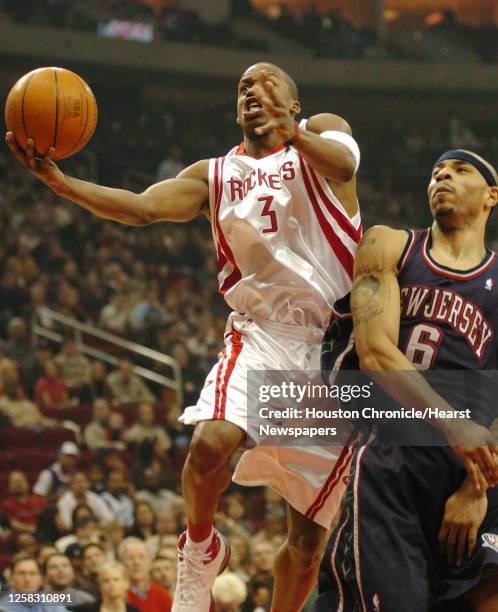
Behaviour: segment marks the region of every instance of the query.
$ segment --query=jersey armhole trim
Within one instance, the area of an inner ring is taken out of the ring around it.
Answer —
[[[396,269],[398,273],[402,270],[405,264],[413,249],[415,242],[416,234],[414,230],[410,229],[404,230],[408,233],[408,237],[400,257],[396,265]]]

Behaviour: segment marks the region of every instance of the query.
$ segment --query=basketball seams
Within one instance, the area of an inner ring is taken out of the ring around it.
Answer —
[[[90,97],[94,107],[94,117],[93,126],[84,140],[82,145],[79,150],[83,148],[93,135],[97,121],[97,104],[92,91],[84,81],[76,73],[72,72],[71,74],[76,77],[81,87],[83,93],[83,97],[86,103],[86,110],[85,123],[75,143],[61,155],[61,158],[70,156],[72,151],[80,144],[81,140],[85,135],[88,123],[88,119],[90,108]]]
[[[57,68],[54,68],[53,71],[54,78],[55,94],[55,115],[54,128],[53,145],[52,145],[56,150],[57,134],[58,130],[59,108],[59,90],[57,72]]]
[[[29,78],[26,83],[23,91],[21,105],[21,120],[24,131],[26,142],[26,146],[27,148],[28,131],[27,131],[25,119],[24,114],[24,104],[27,90],[29,85],[31,81],[35,75],[35,73],[33,73]]]
[[[86,111],[85,122],[83,128],[80,133],[75,143],[70,146],[60,157],[63,158],[70,156],[72,151],[76,148],[82,139],[86,131],[87,125],[88,124],[89,108],[88,92],[86,90],[85,84],[81,78],[75,73],[71,73],[77,80],[80,86],[83,93],[83,98],[86,102]],[[89,137],[87,137],[86,142],[83,142],[83,147],[93,133],[93,129]]]

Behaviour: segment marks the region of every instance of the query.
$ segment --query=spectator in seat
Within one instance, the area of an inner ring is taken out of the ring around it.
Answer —
[[[150,401],[145,401],[138,406],[136,422],[128,429],[123,433],[123,440],[128,444],[141,444],[145,442],[154,444],[160,454],[170,449],[172,444],[169,436],[163,428],[155,424],[155,417],[154,406]]]
[[[142,378],[133,372],[133,365],[129,360],[124,359],[120,361],[118,368],[109,374],[107,378],[107,384],[111,395],[112,401],[116,404],[126,405],[133,404],[138,404],[145,401],[154,402],[154,396],[147,387]]]
[[[167,313],[161,302],[158,287],[154,285],[150,287],[146,294],[133,308],[130,315],[130,320],[132,328],[137,332],[152,332],[167,323],[168,319]]]
[[[124,538],[125,534],[125,529],[123,525],[116,520],[114,520],[102,525],[102,545],[106,552],[107,559],[117,559],[117,553],[119,545]]]
[[[25,367],[31,358],[33,350],[25,321],[19,317],[15,317],[9,320],[7,330],[8,336],[8,340],[5,344],[4,351],[6,356],[22,366]]]
[[[51,547],[53,542],[54,542],[63,536],[67,531],[57,508],[53,506],[48,506],[41,512],[36,529],[36,538],[38,542],[49,543]]]
[[[127,528],[133,527],[134,519],[134,504],[132,499],[127,493],[128,487],[125,478],[125,473],[121,470],[114,470],[109,473],[106,484],[106,490],[101,495],[101,497],[107,505],[117,521]]]
[[[91,369],[89,361],[80,351],[76,343],[73,339],[68,339],[63,345],[61,352],[56,356],[55,360],[60,369],[61,375],[65,382],[71,396],[77,396],[81,401],[85,401],[89,399],[90,379],[90,373]]]
[[[77,518],[73,520],[73,531],[54,542],[58,552],[66,554],[71,546],[77,545],[82,548],[88,544],[93,543],[99,543],[100,539],[100,530],[97,522],[93,516],[89,516],[85,517]]]
[[[95,596],[97,599],[99,596],[99,586],[97,576],[100,569],[108,560],[103,547],[96,543],[90,543],[83,548],[82,555],[82,571],[78,583],[79,587]]]
[[[26,397],[26,393],[20,377],[19,368],[18,364],[7,358],[3,358],[0,363],[0,396],[16,399],[23,399]]]
[[[6,393],[0,400],[0,410],[9,420],[13,427],[24,427],[36,430],[40,430],[46,427],[55,427],[59,423],[54,419],[48,418],[42,415],[38,407],[30,399],[19,399],[14,392],[11,396],[9,391],[5,389]]]
[[[53,544],[49,543],[39,545],[37,555],[37,561],[40,568],[43,568],[46,560],[48,559],[48,557],[54,554],[59,554],[59,552]]]
[[[262,541],[251,546],[251,557],[253,569],[253,579],[264,580],[273,580],[272,568],[276,552],[274,546],[269,542]]]
[[[49,498],[49,500],[53,500],[67,490],[71,478],[76,468],[76,464],[79,454],[79,450],[76,444],[70,441],[66,441],[61,446],[58,453],[57,461],[53,463],[50,467],[41,472],[34,486],[33,491],[35,494]]]
[[[214,602],[214,612],[239,612],[241,609],[241,604],[247,599],[247,588],[244,582],[237,576],[230,572],[225,572],[215,579],[212,590],[212,594]]]
[[[66,594],[71,605],[76,605],[93,602],[95,599],[91,594],[74,587],[75,575],[73,567],[69,558],[65,554],[57,553],[49,556],[45,561],[44,565],[42,565],[45,588],[47,592]]]
[[[25,554],[31,557],[35,557],[37,552],[37,542],[33,534],[26,532],[22,532],[17,535],[15,542],[15,552]]]
[[[20,471],[11,471],[8,477],[7,493],[0,502],[0,509],[9,520],[11,528],[17,532],[26,532],[34,534],[36,530],[36,526],[41,512],[46,504],[45,498],[31,494],[28,480],[24,472]]]
[[[176,576],[176,554],[174,559],[162,557],[157,557],[153,560],[151,570],[151,577],[153,582],[174,595]]]
[[[169,149],[166,158],[159,163],[156,173],[156,180],[159,182],[167,179],[174,178],[185,168],[185,162],[183,158],[184,157],[182,149],[178,144],[172,144]]]
[[[91,365],[91,370],[90,391],[92,400],[99,398],[108,398],[109,394],[106,381],[107,375],[107,370],[105,364],[102,362],[96,361]]]
[[[172,490],[161,488],[160,483],[160,474],[155,470],[149,468],[144,471],[142,480],[144,488],[138,491],[135,496],[136,500],[147,501],[156,513],[162,510],[171,510],[175,501],[180,497]]]
[[[66,612],[65,606],[51,603],[40,603],[35,605],[32,603],[17,603],[13,606],[9,602],[9,595],[37,593],[42,585],[42,576],[36,558],[22,554],[14,556],[11,565],[11,572],[9,580],[11,591],[0,596],[0,609],[4,609],[9,610],[15,606],[15,612],[31,611],[32,612]]]
[[[156,516],[150,504],[145,501],[137,501],[135,506],[134,519],[134,523],[129,533],[130,536],[134,536],[144,541],[155,535],[155,524]]]
[[[172,511],[162,510],[156,514],[155,534],[147,538],[146,542],[151,558],[155,558],[163,544],[164,538],[171,536],[178,537],[178,524],[175,515]]]
[[[59,374],[59,370],[57,364],[52,360],[47,360],[43,368],[45,374],[36,381],[34,393],[36,403],[41,409],[48,408],[65,409],[77,405],[77,398],[69,399],[67,388],[65,381]]]
[[[128,612],[139,612],[139,608],[127,602],[127,595],[129,587],[129,581],[127,572],[122,564],[114,562],[105,562],[98,571],[97,578],[100,591],[100,596],[99,600],[93,603],[81,605],[75,607],[71,606],[70,609],[76,612],[107,612],[111,611]]]
[[[89,482],[84,472],[76,472],[72,476],[68,490],[59,498],[57,505],[63,521],[68,529],[72,529],[72,513],[75,507],[79,504],[87,504],[91,509],[94,515],[99,522],[105,522],[113,519],[111,512],[99,495],[89,490]]]
[[[122,416],[116,412],[112,412],[108,400],[103,398],[99,398],[93,401],[93,417],[91,422],[84,428],[84,439],[86,444],[90,450],[113,447],[123,448],[125,446],[119,441],[123,424]]]
[[[144,542],[138,538],[130,537],[122,541],[119,550],[119,557],[128,572],[130,580],[130,589],[128,590],[127,601],[136,606],[143,612],[167,612],[171,610],[172,602],[172,598],[170,593],[161,587],[151,582],[150,574],[151,566],[151,560]]]

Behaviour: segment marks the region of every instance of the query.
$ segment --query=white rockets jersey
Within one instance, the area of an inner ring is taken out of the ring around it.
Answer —
[[[259,159],[247,155],[240,144],[223,157],[211,159],[209,165],[210,208],[213,234],[217,252],[220,292],[233,310],[250,314],[284,324],[327,327],[332,305],[351,290],[354,256],[361,234],[361,225],[359,212],[351,220],[324,178],[309,166],[294,147],[282,145]]]

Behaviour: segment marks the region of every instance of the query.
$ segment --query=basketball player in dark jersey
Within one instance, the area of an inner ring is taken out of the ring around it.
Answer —
[[[471,389],[471,419],[465,425],[488,427],[497,415],[497,371],[498,257],[484,245],[486,223],[498,200],[497,173],[491,165],[474,153],[460,150],[445,152],[435,164],[428,189],[430,208],[434,221],[431,228],[421,231],[396,230],[379,225],[366,232],[355,259],[355,274],[351,296],[337,302],[321,361],[326,370],[356,370],[371,378],[403,406],[419,408],[431,406],[448,409],[465,407],[464,379],[475,373],[486,378],[491,386],[479,385]],[[419,421],[409,427],[433,439],[435,446],[401,445],[398,438],[403,426],[394,432],[386,420],[377,422],[374,435],[365,421],[358,426],[364,430],[364,442],[353,459],[343,512],[330,540],[320,571],[320,592],[313,609],[317,612],[421,612],[498,611],[498,491],[495,469],[488,464],[490,455],[495,464],[498,450],[493,437],[481,451],[488,459],[464,463],[460,448],[466,440],[452,438],[451,423]],[[446,371],[452,384],[432,385],[417,369],[444,378],[442,371],[461,370],[461,376]]]

